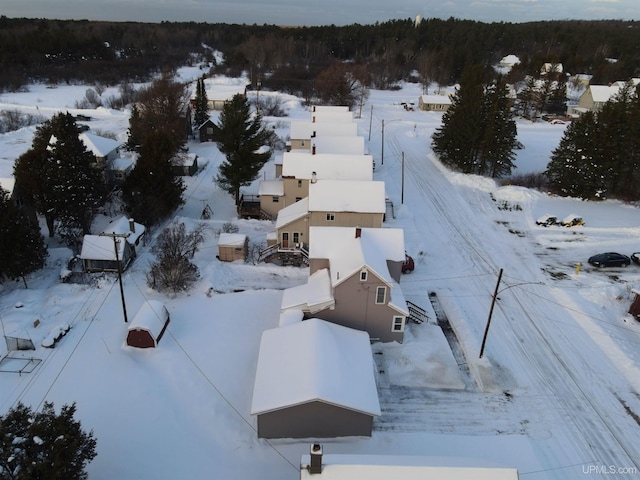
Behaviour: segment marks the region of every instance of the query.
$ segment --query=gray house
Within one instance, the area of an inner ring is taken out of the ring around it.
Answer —
[[[381,414],[374,375],[374,365],[368,334],[316,319],[310,319],[300,322],[265,331],[262,335],[252,401],[251,414],[257,416],[258,438],[330,438],[346,436],[371,436],[373,418]]]

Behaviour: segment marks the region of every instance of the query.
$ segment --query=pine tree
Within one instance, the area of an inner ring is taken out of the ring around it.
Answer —
[[[482,66],[473,66],[465,71],[462,77],[460,85],[452,99],[452,103],[448,110],[443,115],[442,124],[433,135],[433,150],[443,163],[448,166],[464,173],[477,173],[480,141],[482,134],[482,115],[484,100],[484,91]]]
[[[194,120],[197,127],[201,126],[205,121],[209,119],[208,109],[208,100],[206,91],[204,83],[204,78],[199,78],[196,86],[195,107]]]
[[[568,126],[558,146],[552,153],[551,159],[545,172],[553,188],[562,195],[588,199],[606,198],[609,194],[603,174],[601,151],[597,146],[600,139],[600,131],[594,112],[586,112]]]
[[[126,179],[123,185],[123,195],[129,214],[138,221],[145,225],[150,226],[165,218],[184,202],[182,195],[185,188],[181,178],[174,175],[171,162],[172,141],[163,132],[159,131],[148,135],[140,148],[140,154],[134,169]]]
[[[38,225],[31,222],[26,217],[11,201],[8,193],[0,188],[0,252],[0,277],[5,276],[11,279],[22,277],[43,267],[48,253]]]
[[[251,116],[249,102],[242,95],[237,94],[223,107],[218,125],[220,129],[220,139],[217,143],[219,150],[227,157],[220,166],[215,180],[218,185],[233,196],[237,206],[240,199],[240,187],[249,185],[257,178],[261,169],[271,156],[270,151],[260,151],[261,148],[270,143],[272,135],[262,124],[260,115]]]
[[[86,464],[96,457],[96,441],[91,430],[88,434],[82,430],[80,422],[73,419],[76,409],[75,404],[63,406],[59,414],[56,414],[53,403],[46,402],[40,412],[35,412],[29,407],[20,404],[9,410],[6,415],[0,418],[0,478],[10,480],[31,480],[35,479],[50,480],[62,479],[69,480],[84,480],[89,477],[85,471]]]
[[[14,166],[14,175],[23,190],[33,198],[37,210],[45,216],[50,237],[54,236],[56,219],[60,221],[60,232],[72,238],[90,231],[94,207],[101,202],[104,196],[105,188],[103,173],[97,168],[95,156],[89,151],[79,137],[80,131],[73,117],[68,113],[59,113],[37,128],[31,149],[18,158]]]

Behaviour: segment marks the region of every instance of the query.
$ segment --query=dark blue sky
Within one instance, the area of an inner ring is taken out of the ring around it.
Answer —
[[[292,25],[342,25],[354,23],[367,24],[394,19],[415,18],[417,14],[425,18],[447,18],[451,17],[488,22],[498,21],[513,22],[523,22],[543,20],[578,19],[609,19],[640,20],[640,0],[399,0],[268,0],[263,2],[256,0],[240,0],[226,1],[204,0],[1,0],[0,14],[9,17],[76,19],[153,22],[168,21],[192,21],[199,22]]]

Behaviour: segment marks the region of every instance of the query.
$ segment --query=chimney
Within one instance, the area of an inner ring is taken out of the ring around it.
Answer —
[[[315,112],[316,111],[316,107],[315,104],[312,108],[312,111]]]
[[[311,183],[314,184],[317,182],[317,174],[314,170],[314,172],[312,172]]]
[[[310,452],[310,457],[309,474],[320,474],[322,471],[322,446],[316,443],[311,445]]]
[[[314,116],[316,115],[312,116],[312,123],[315,123],[316,117]]]
[[[311,138],[315,138],[316,136],[316,131],[313,131],[311,137]]]
[[[131,233],[135,233],[135,224],[134,219],[130,218],[129,221],[129,226]]]
[[[315,155],[316,153],[316,146],[314,143],[312,146],[312,155]]]
[[[361,236],[361,227],[356,227],[355,232],[355,238],[360,238]]]

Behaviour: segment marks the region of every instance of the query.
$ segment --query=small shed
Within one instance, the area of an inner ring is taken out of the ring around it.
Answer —
[[[218,255],[217,257],[220,261],[231,262],[238,260],[244,261],[246,259],[248,251],[248,238],[245,234],[231,233],[220,233],[218,244]]]
[[[162,337],[170,321],[170,317],[167,308],[160,302],[151,300],[144,303],[134,318],[129,327],[126,342],[128,346],[140,348],[155,348]]]
[[[419,97],[418,106],[420,110],[427,111],[433,111],[446,112],[452,104],[450,97],[446,95],[423,95]]]
[[[220,137],[220,129],[211,119],[207,119],[203,124],[198,127],[199,142],[216,142]]]

